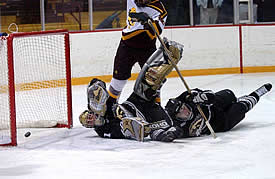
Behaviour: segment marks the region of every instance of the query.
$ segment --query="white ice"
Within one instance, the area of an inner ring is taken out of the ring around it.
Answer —
[[[19,145],[15,147],[0,147],[0,179],[7,179],[41,179],[75,179],[79,178],[86,179],[122,179],[126,178],[137,179],[149,178],[162,179],[172,179],[201,178],[206,179],[210,178],[225,179],[268,179],[275,178],[275,89],[261,98],[258,104],[247,114],[245,119],[231,131],[224,133],[217,133],[218,138],[214,139],[210,136],[176,140],[172,143],[164,143],[151,141],[139,142],[131,140],[100,139],[93,130],[84,128],[78,123],[78,115],[86,108],[86,85],[73,87],[73,111],[74,125],[73,129],[21,129],[18,134]],[[247,94],[268,82],[275,84],[275,73],[255,73],[249,74],[220,75],[191,77],[184,77],[190,88],[211,89],[215,91],[228,88],[234,91],[237,96]],[[185,88],[179,78],[169,78],[162,88],[162,104],[166,103],[169,98],[179,95]],[[128,81],[120,100],[123,101],[132,92],[134,81]],[[27,138],[22,137],[27,130],[33,134]]]

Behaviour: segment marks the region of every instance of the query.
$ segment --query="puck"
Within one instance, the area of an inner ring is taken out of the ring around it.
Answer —
[[[29,137],[31,134],[31,132],[26,132],[24,136],[27,137]]]

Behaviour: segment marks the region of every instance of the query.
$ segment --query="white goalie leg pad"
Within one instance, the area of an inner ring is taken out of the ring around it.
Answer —
[[[152,86],[146,82],[145,75],[151,66],[149,64],[153,63],[154,59],[156,61],[161,61],[162,58],[163,60],[163,50],[161,49],[159,49],[154,52],[144,65],[139,74],[135,83],[134,89],[134,93],[136,94],[145,100],[150,101],[157,96],[157,91],[155,90],[153,90],[153,86]],[[154,88],[156,88],[155,86]]]
[[[182,57],[183,49],[183,45],[173,41],[168,41],[166,38],[166,43],[168,47],[169,51],[171,55],[171,59],[169,59],[167,55],[165,53],[162,47],[161,47],[155,51],[147,61],[140,72],[135,84],[134,88],[134,92],[145,100],[150,101],[156,97],[157,95],[157,90],[162,86],[165,81],[166,76],[172,71],[174,66],[173,66],[171,62],[172,60],[174,64],[177,64],[181,58]]]
[[[138,141],[144,141],[144,139],[148,134],[145,133],[145,125],[146,127],[149,123],[142,119],[143,118],[135,117],[124,117],[120,123],[122,132],[126,138],[134,139]]]
[[[122,132],[126,138],[134,139],[138,141],[144,141],[144,138],[151,134],[153,132],[160,129],[166,129],[170,127],[168,123],[164,120],[155,122],[153,123],[149,123],[141,118],[139,117],[126,117],[122,119],[120,123]]]

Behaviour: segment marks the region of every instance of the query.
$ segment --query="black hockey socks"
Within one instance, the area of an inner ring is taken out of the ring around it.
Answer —
[[[268,84],[265,84],[256,90],[251,93],[251,94],[238,98],[238,102],[239,102],[245,105],[246,109],[246,111],[248,111],[252,109],[256,104],[259,100],[261,96],[262,96],[271,90],[272,86],[270,83],[266,83]]]
[[[250,94],[249,95],[249,96],[253,96],[258,99],[257,100],[258,102],[259,98],[271,90],[272,86],[270,83],[266,83],[268,84],[265,84]]]
[[[250,110],[255,106],[258,101],[256,97],[252,96],[243,96],[239,98],[238,97],[238,102],[244,104],[246,109],[246,112]]]

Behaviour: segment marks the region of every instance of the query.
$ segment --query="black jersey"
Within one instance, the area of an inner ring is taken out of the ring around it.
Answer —
[[[200,108],[201,107],[205,115],[211,126],[215,132],[224,132],[229,130],[236,126],[240,121],[244,119],[246,111],[245,107],[243,103],[238,102],[234,94],[231,90],[226,89],[215,93],[215,101],[211,104],[200,104]],[[179,126],[183,129],[183,137],[194,137],[207,134],[211,134],[205,123],[205,120],[197,109],[197,105],[192,102],[187,100],[186,98],[189,93],[185,92],[179,96],[175,99],[183,103],[189,108],[190,112],[189,119],[182,121],[178,119],[173,112],[169,108],[168,103],[165,107],[169,114],[173,119],[174,125]]]

